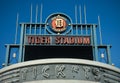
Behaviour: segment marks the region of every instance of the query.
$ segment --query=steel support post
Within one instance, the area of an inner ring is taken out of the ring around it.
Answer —
[[[90,31],[91,35],[90,33],[91,39],[91,45],[93,45],[93,31],[92,26],[90,26],[90,29],[91,33]]]
[[[6,50],[6,57],[5,62],[5,66],[8,66],[9,62],[10,54],[10,45],[7,45]]]
[[[20,43],[19,56],[19,61],[17,62],[22,62],[23,54],[22,56],[23,52],[23,47],[24,35],[24,24],[21,24],[21,30]]]
[[[94,48],[94,60],[97,61],[98,61],[98,51],[97,42],[96,29],[96,25],[93,25],[93,36]]]
[[[107,58],[108,64],[112,65],[111,58],[110,49],[110,45],[107,45],[107,50],[106,48],[107,52]]]

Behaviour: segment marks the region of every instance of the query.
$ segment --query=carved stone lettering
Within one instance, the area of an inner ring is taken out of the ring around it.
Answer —
[[[76,65],[72,66],[72,73],[75,73],[75,74],[79,72],[79,66],[74,66]],[[73,78],[75,78],[75,75],[73,74]]]
[[[46,72],[50,69],[49,66],[44,66],[42,69],[42,76],[46,78],[49,78],[51,76]]]
[[[33,78],[36,79],[37,77],[37,67],[33,67]]]
[[[86,79],[89,79],[89,75],[88,74],[90,71],[90,67],[84,66],[83,66],[83,71],[84,69]]]
[[[65,78],[66,75],[65,75],[63,71],[64,71],[65,67],[64,65],[59,66],[58,64],[55,69],[56,71],[56,75],[57,79],[59,77]]]
[[[29,68],[26,68],[22,69],[22,80],[26,80],[28,69]]]
[[[79,66],[72,66],[72,72],[78,73],[79,71]]]
[[[100,70],[98,68],[94,68],[93,67],[92,72],[94,76],[95,80],[99,81],[101,79]]]
[[[120,74],[119,72],[115,72],[115,71],[100,67],[90,65],[74,64],[60,63],[62,64],[58,63],[60,64],[55,63],[57,64],[43,64],[27,66],[16,69],[9,70],[5,72],[0,73],[0,83],[28,83],[32,81],[38,82],[44,80],[54,80],[58,79],[67,80],[83,80],[88,81],[87,83],[91,82],[98,83],[120,83]]]

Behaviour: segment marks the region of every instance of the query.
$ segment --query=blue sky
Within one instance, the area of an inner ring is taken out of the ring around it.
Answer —
[[[116,66],[120,68],[120,29],[120,0],[0,0],[0,39],[0,69],[3,62],[4,64],[5,56],[5,50],[6,50],[4,46],[6,44],[12,44],[14,43],[15,33],[16,21],[16,17],[17,11],[19,14],[19,22],[29,22],[30,20],[30,6],[32,3],[33,7],[33,22],[35,22],[35,8],[37,4],[39,8],[38,8],[40,11],[40,5],[42,2],[43,6],[43,18],[42,22],[44,23],[47,16],[53,13],[60,12],[64,13],[68,15],[72,18],[73,23],[75,23],[75,16],[74,11],[75,5],[81,5],[82,7],[82,21],[84,21],[83,9],[84,5],[86,5],[87,15],[86,13],[87,19],[87,23],[98,23],[97,18],[99,14],[101,21],[102,32],[103,40],[103,44],[108,44],[112,45],[111,52],[112,61],[115,65]],[[38,17],[38,21],[40,20]],[[19,36],[18,34],[18,38],[19,40]],[[19,43],[19,41],[16,42]],[[78,19],[79,21],[79,16]],[[20,26],[19,29],[20,31]],[[19,31],[18,33],[20,34]]]

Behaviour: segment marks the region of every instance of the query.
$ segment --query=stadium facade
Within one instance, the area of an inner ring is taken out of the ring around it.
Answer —
[[[20,37],[20,43],[18,44],[6,44],[6,58],[4,66],[6,66],[0,70],[0,83],[62,83],[114,83],[120,83],[120,69],[119,69],[112,65],[110,54],[110,50],[111,46],[102,44],[101,28],[99,25],[99,19],[98,24],[88,23],[86,21],[86,17],[84,23],[80,22],[81,23],[77,23],[77,19],[76,18],[76,23],[73,23],[71,17],[63,13],[53,13],[47,17],[45,22],[37,22],[37,15],[36,17],[36,21],[35,23],[31,21],[28,23],[29,22],[20,23],[21,32]],[[100,44],[97,43],[97,34],[100,34]],[[98,29],[99,33],[95,34]],[[41,21],[42,19],[42,13],[41,15]],[[76,15],[75,13],[75,17],[77,17]]]

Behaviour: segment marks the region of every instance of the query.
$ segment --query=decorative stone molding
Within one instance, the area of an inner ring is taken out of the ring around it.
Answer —
[[[48,80],[59,80],[57,79],[66,80],[76,80],[83,81],[83,80],[91,82],[104,83],[120,83],[120,71],[119,69],[109,65],[93,61],[77,59],[46,59],[44,60],[39,60],[31,61],[20,63],[13,65],[7,67],[0,70],[0,83],[20,83],[33,81]],[[100,64],[97,64],[98,63]]]

